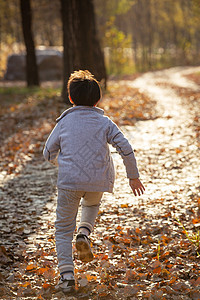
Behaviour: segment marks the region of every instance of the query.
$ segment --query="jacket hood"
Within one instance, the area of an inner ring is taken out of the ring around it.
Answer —
[[[84,111],[88,110],[89,111],[93,111],[98,113],[102,115],[104,114],[104,113],[103,109],[97,108],[98,107],[82,106],[76,106],[72,107],[64,111],[56,120],[57,123],[63,118],[70,113],[74,111],[75,111],[79,110],[78,111],[84,110]]]

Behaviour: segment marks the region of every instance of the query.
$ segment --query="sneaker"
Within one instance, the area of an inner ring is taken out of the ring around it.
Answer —
[[[64,279],[62,275],[61,277],[56,287],[55,287],[57,291],[61,291],[65,293],[69,293],[74,292],[75,288],[75,281],[74,277],[72,277],[69,279]]]
[[[75,245],[78,252],[78,258],[83,262],[89,262],[93,260],[93,255],[90,244],[91,243],[90,239],[84,234],[80,233],[76,236],[76,241]]]

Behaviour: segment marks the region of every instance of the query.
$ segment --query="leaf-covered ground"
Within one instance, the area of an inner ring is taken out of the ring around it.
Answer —
[[[1,88],[2,99],[0,116],[1,142],[0,176],[1,222],[2,234],[0,238],[0,299],[7,299],[200,299],[200,238],[199,234],[200,222],[200,172],[198,111],[200,107],[198,85],[192,85],[190,80],[199,75],[183,77],[184,72],[195,73],[197,68],[184,70],[180,68],[145,74],[134,80],[110,81],[108,91],[100,105],[111,118],[120,125],[135,149],[142,180],[146,187],[145,195],[135,199],[129,188],[121,158],[112,149],[117,173],[114,195],[105,193],[92,238],[95,258],[91,263],[83,264],[78,260],[74,250],[77,282],[75,294],[66,296],[62,293],[56,293],[55,286],[58,279],[54,234],[54,225],[56,201],[56,168],[43,161],[41,153],[46,138],[54,124],[54,120],[65,107],[59,100],[58,89],[44,89],[27,91],[23,88]],[[186,82],[181,81],[184,77]]]

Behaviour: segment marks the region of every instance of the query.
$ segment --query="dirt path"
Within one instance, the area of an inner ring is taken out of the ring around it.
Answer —
[[[147,180],[147,189],[144,199],[159,197],[164,197],[172,195],[172,191],[181,194],[182,202],[188,199],[188,190],[195,191],[195,187],[199,187],[200,165],[199,163],[200,155],[192,125],[194,116],[192,111],[190,111],[188,106],[184,104],[181,98],[168,86],[163,86],[167,83],[194,90],[199,90],[200,87],[186,79],[183,75],[200,70],[200,68],[173,68],[168,70],[147,73],[130,84],[148,95],[157,101],[157,110],[160,117],[154,120],[148,120],[144,122],[138,122],[135,128],[126,128],[130,137],[132,137],[134,147],[137,149],[140,168]],[[149,176],[152,177],[152,184],[148,182]]]
[[[186,228],[190,235],[194,234],[200,226],[200,165],[200,154],[193,126],[193,114],[186,102],[182,100],[168,84],[171,84],[198,91],[198,86],[186,79],[183,75],[200,70],[200,68],[174,68],[166,70],[146,73],[134,81],[120,83],[139,89],[157,102],[158,118],[152,120],[138,121],[135,126],[123,126],[122,129],[130,140],[136,152],[141,178],[147,188],[144,195],[138,198],[134,197],[129,188],[121,158],[113,151],[117,174],[114,194],[105,194],[94,233],[92,234],[93,246],[96,254],[94,262],[83,265],[76,259],[77,278],[81,289],[78,296],[72,299],[97,299],[105,297],[109,299],[158,299],[200,299],[200,270],[198,252],[198,246],[188,240],[181,227],[176,221],[177,218]],[[33,286],[38,274],[49,280],[55,277],[56,257],[54,239],[54,224],[56,201],[55,187],[56,183],[56,169],[44,161],[40,155],[24,169],[21,175],[15,178],[10,178],[0,186],[0,198],[6,197],[10,200],[9,207],[1,207],[5,217],[1,224],[5,238],[13,229],[13,240],[9,240],[5,246],[12,250],[17,260],[22,262],[20,266],[18,262],[10,272],[9,282],[12,287],[15,278],[24,275],[27,279],[23,286],[15,285],[13,296],[30,299],[66,299],[62,294],[51,294],[52,287],[43,283],[43,292]],[[25,202],[19,206],[26,218],[22,219],[19,213],[15,213],[16,205],[13,200],[16,196]],[[37,226],[32,226],[33,232],[29,232],[29,226],[37,221]],[[20,244],[27,249],[21,254],[20,249]],[[32,287],[26,282],[32,277]],[[12,254],[3,256],[9,260]],[[15,241],[20,239],[21,234],[23,238],[20,243]],[[27,271],[33,272],[27,276]],[[9,222],[9,227],[5,225]],[[46,206],[41,205],[45,202]],[[8,211],[12,212],[9,216]]]
[[[147,73],[137,79],[133,82],[129,82],[128,84],[141,90],[141,92],[146,94],[157,101],[157,110],[160,117],[154,120],[138,121],[135,127],[125,126],[122,128],[131,141],[135,149],[141,175],[146,184],[146,193],[140,198],[144,201],[152,200],[158,198],[170,199],[174,201],[174,198],[179,197],[179,206],[184,205],[184,202],[188,200],[190,194],[199,192],[198,190],[200,182],[200,155],[198,145],[192,125],[194,116],[192,111],[189,111],[189,107],[185,105],[180,97],[168,86],[165,87],[164,84],[175,84],[178,86],[198,91],[200,87],[186,79],[183,75],[200,70],[200,68],[173,68],[167,70]],[[121,179],[118,177],[116,183],[116,193],[120,193],[120,200],[122,195],[120,191],[129,190],[128,186],[124,187],[124,180],[123,182],[123,188],[120,183]],[[118,162],[118,155],[115,160],[120,173],[125,173],[120,170],[121,161]],[[153,207],[153,214],[160,214],[160,210],[156,211]],[[138,201],[132,198],[127,201]],[[165,210],[165,207],[160,208]]]

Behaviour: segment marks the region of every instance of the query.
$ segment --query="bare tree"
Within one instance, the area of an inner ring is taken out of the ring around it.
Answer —
[[[22,25],[24,40],[26,48],[26,73],[27,85],[30,86],[39,86],[39,80],[37,64],[36,59],[35,48],[32,31],[32,18],[31,5],[30,0],[20,0],[21,17],[22,21]]]
[[[83,69],[87,69],[93,73],[98,80],[104,79],[106,83],[106,73],[103,54],[101,50],[96,31],[94,9],[92,0],[61,0],[61,9],[63,28],[63,42],[64,50],[63,54],[64,62],[64,70],[63,95],[64,99],[68,98],[67,97],[67,82],[70,75],[74,70]]]

